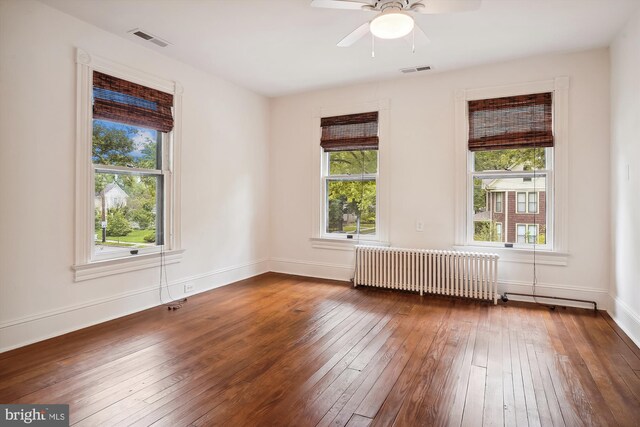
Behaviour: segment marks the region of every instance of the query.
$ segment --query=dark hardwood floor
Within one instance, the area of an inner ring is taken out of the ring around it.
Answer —
[[[486,303],[350,287],[342,283],[275,274],[268,274],[190,298],[182,310],[172,311],[159,307],[16,350],[0,354],[0,403],[69,403],[73,426],[129,425],[204,426],[210,425],[301,426],[431,425],[474,426],[636,426],[640,425],[640,352],[607,315],[579,309],[555,309],[515,303],[495,306]]]

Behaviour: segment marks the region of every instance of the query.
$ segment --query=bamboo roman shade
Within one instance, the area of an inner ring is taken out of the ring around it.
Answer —
[[[321,141],[321,146],[325,152],[360,150],[377,150],[379,141],[378,134],[378,112],[370,112],[366,113],[354,114],[322,118],[321,121],[322,132]]]
[[[552,93],[538,93],[540,94],[523,95],[499,98],[468,101],[469,117],[469,137],[468,146],[470,151],[544,147],[553,147],[554,143],[552,120]]]
[[[173,95],[98,72],[93,71],[93,118],[107,120],[154,129],[161,132],[170,132],[173,127],[172,107],[173,103]]]

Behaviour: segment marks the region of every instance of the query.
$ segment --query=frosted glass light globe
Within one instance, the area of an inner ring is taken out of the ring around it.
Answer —
[[[412,17],[400,11],[394,10],[390,10],[379,15],[370,22],[370,32],[376,37],[383,39],[395,39],[403,37],[409,34],[413,29],[414,25],[414,21]]]

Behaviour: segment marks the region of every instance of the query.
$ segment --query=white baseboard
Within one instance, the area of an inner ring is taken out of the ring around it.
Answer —
[[[309,261],[298,260],[279,258],[271,258],[270,267],[271,271],[276,272],[303,276],[346,281],[351,280],[355,268],[351,265],[347,265],[324,263]]]
[[[615,322],[636,345],[640,348],[640,315],[632,310],[628,305],[617,298],[611,297],[610,308],[608,311],[610,315]]]
[[[0,324],[0,352],[6,351],[107,321],[160,305],[157,284],[145,288],[101,299],[8,321]],[[224,268],[198,275],[182,278],[171,282],[169,285],[173,298],[179,298],[203,292],[270,271],[303,276],[347,281],[353,276],[353,265],[348,265],[279,258],[272,258]],[[626,334],[640,347],[640,316],[632,311],[625,303],[609,296],[608,290],[552,284],[537,284],[535,293],[561,297],[566,297],[596,301],[599,309],[605,309]],[[529,282],[515,281],[500,281],[498,285],[499,292],[532,293],[532,287]],[[564,305],[591,308],[589,304],[573,303],[569,301],[557,301]],[[185,283],[192,283],[195,290],[187,295],[183,292]],[[509,300],[531,300],[526,298],[512,295]]]
[[[352,278],[354,267],[350,265],[333,264],[281,258],[271,258],[271,271],[310,277],[314,277],[347,281]],[[599,309],[607,309],[610,301],[607,289],[598,289],[551,284],[536,284],[536,293],[559,297],[565,297],[596,301]],[[518,281],[499,281],[498,288],[500,293],[506,292],[531,293],[532,289],[530,282]],[[573,303],[569,301],[556,301],[564,305],[591,308],[592,304]],[[529,301],[527,297],[514,296],[509,299]]]
[[[160,305],[160,301],[158,285],[156,284],[145,288],[79,304],[7,321],[0,324],[0,352],[6,351],[124,316]],[[174,280],[168,283],[172,298],[179,298],[203,292],[270,271],[268,259],[262,259],[256,261],[215,270],[206,273]],[[187,282],[193,284],[193,292],[184,293],[184,286]],[[163,296],[165,302],[169,300],[165,289]]]

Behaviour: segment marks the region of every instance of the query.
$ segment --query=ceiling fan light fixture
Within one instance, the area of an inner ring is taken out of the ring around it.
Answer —
[[[409,34],[414,29],[414,19],[406,13],[393,9],[391,10],[386,10],[382,13],[374,18],[370,23],[370,32],[376,37],[383,39],[395,39],[403,37]]]

